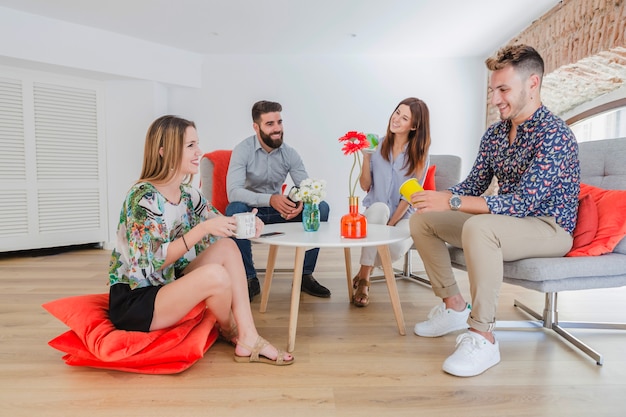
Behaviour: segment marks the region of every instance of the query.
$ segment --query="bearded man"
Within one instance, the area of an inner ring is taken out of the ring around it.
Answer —
[[[254,208],[258,209],[257,216],[266,224],[302,221],[303,204],[291,201],[282,191],[288,173],[294,184],[298,185],[308,177],[303,161],[295,149],[283,142],[283,122],[281,114],[282,107],[278,102],[260,101],[253,105],[252,110],[253,128],[256,134],[243,140],[233,149],[227,175],[227,190],[229,203],[226,209],[226,215],[231,216],[237,213],[250,212]],[[305,251],[301,290],[310,295],[326,298],[331,296],[330,291],[316,281],[313,275],[319,251],[319,247]],[[235,239],[242,255],[247,276],[250,301],[260,293],[260,285],[254,265],[251,248],[251,242],[247,239]],[[323,200],[319,205],[321,221],[328,221],[329,205]]]

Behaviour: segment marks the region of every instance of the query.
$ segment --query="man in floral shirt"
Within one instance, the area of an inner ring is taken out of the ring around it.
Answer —
[[[523,45],[504,47],[493,57],[486,60],[487,68],[491,71],[489,87],[491,103],[498,108],[501,120],[488,128],[480,143],[478,154],[470,173],[464,181],[444,192],[428,191],[414,194],[411,200],[417,210],[410,220],[412,238],[423,261],[434,292],[443,302],[431,310],[427,321],[416,323],[415,334],[425,337],[435,337],[470,327],[469,331],[458,336],[455,352],[444,361],[443,371],[458,376],[472,376],[480,374],[500,362],[499,345],[493,335],[499,292],[503,277],[503,262],[533,257],[557,257],[565,255],[571,249],[578,205],[579,183],[578,147],[574,135],[563,120],[553,114],[541,104],[540,91],[544,68],[542,57],[531,47]],[[464,249],[473,305],[464,302],[453,273],[446,243]],[[494,176],[498,179],[499,195],[483,195]]]

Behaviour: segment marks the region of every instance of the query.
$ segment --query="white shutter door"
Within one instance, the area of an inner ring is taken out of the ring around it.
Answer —
[[[28,236],[29,230],[27,195],[25,187],[26,183],[26,161],[22,89],[22,84],[20,80],[0,78],[0,238],[9,240]]]
[[[103,242],[107,240],[104,157],[104,151],[98,88],[80,81],[46,82],[44,77],[26,77],[20,80],[0,79],[0,146],[2,146],[0,176],[0,251],[6,251]]]

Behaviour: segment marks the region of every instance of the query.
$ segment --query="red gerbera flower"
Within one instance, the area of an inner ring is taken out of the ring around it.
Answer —
[[[350,131],[340,138],[339,137],[339,141],[344,143],[342,150],[345,155],[348,155],[356,153],[362,149],[367,148],[370,146],[369,142],[365,134],[361,132],[354,131]]]
[[[361,170],[362,166],[361,161],[361,150],[369,147],[370,145],[366,135],[364,133],[355,131],[350,131],[338,139],[340,142],[344,142],[342,149],[343,155],[353,155],[354,159],[349,178],[349,196],[354,197],[358,180],[361,174]],[[359,173],[354,182],[351,180],[357,163],[359,167]]]

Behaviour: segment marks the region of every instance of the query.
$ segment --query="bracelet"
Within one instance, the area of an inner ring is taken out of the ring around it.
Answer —
[[[184,234],[182,235],[182,239],[184,243],[185,247],[187,251],[187,252],[191,249],[188,246],[187,242],[186,242]]]

